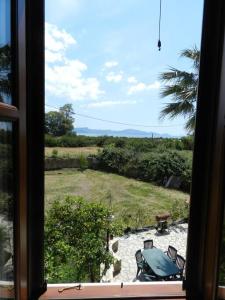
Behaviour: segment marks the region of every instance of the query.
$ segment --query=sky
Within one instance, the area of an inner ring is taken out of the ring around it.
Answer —
[[[10,23],[10,1],[6,0],[0,0],[0,27],[1,31],[0,40],[0,47],[1,47],[7,44],[10,44],[11,40],[10,39],[10,30],[11,32]]]
[[[75,115],[75,127],[88,127],[94,129],[102,129],[121,130],[130,128],[161,133],[167,133],[178,136],[187,134],[184,128],[185,120],[182,116],[171,121],[168,117],[163,120],[158,118],[165,103],[171,102],[171,98],[160,98],[160,91],[163,85],[159,80],[159,74],[167,70],[171,66],[190,71],[190,61],[180,57],[181,50],[195,46],[200,47],[203,4],[203,0],[162,0],[161,40],[163,48],[158,52],[157,44],[158,38],[159,0],[46,0],[46,25],[45,29],[46,41],[45,49],[46,61],[46,103],[50,106],[59,107],[71,102],[76,113],[97,118],[131,124],[125,125],[104,122]],[[46,106],[46,111],[53,110]]]

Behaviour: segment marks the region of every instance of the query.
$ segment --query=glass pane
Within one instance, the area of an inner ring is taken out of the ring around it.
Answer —
[[[11,87],[11,25],[10,10],[11,4],[10,6],[11,1],[9,0],[0,0],[0,102],[5,102],[3,103],[12,104]]]
[[[4,298],[3,296],[12,292],[14,277],[14,269],[13,258],[14,254],[13,241],[13,204],[14,200],[13,193],[13,152],[12,145],[13,141],[12,132],[12,122],[0,122],[0,299]]]

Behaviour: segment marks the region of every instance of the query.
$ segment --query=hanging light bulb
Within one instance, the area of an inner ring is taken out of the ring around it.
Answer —
[[[158,48],[159,52],[161,49],[161,42],[162,41],[158,40],[158,46],[159,50]]]
[[[159,52],[161,49],[161,42],[160,38],[161,32],[161,8],[162,0],[160,0],[160,4],[159,15],[159,34],[158,45],[157,43],[158,47]]]

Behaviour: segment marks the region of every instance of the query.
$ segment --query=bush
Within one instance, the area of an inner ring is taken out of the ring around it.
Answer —
[[[79,164],[79,168],[82,172],[83,171],[88,168],[88,162],[87,157],[83,154],[82,153],[78,156]]]
[[[105,170],[119,173],[120,174],[124,174],[124,168],[127,163],[132,159],[133,153],[133,152],[127,149],[116,148],[112,146],[109,146],[105,148],[100,152],[99,152],[97,157],[98,157],[100,163],[100,167]]]
[[[52,135],[47,135],[46,133],[45,138],[45,146],[50,147],[54,147],[58,146],[58,143],[57,138],[50,136]]]
[[[55,201],[47,213],[45,227],[45,250],[46,274],[49,282],[84,282],[88,281],[97,282],[101,279],[100,268],[101,263],[108,267],[113,261],[113,257],[106,249],[106,233],[108,229],[109,234],[118,234],[120,228],[111,222],[109,222],[111,212],[102,204],[85,202],[81,197],[68,197],[61,201]]]
[[[146,165],[145,172],[146,172],[145,177],[151,181],[157,182],[159,184],[164,184],[169,178],[172,175],[181,177],[185,169],[185,159],[180,155],[176,152],[165,152],[161,154],[156,153],[151,155],[149,158],[148,163],[144,164]]]
[[[151,152],[148,154],[135,153],[132,149],[123,148],[117,148],[110,146],[105,148],[96,156],[100,163],[99,165],[102,170],[115,172],[129,177],[136,178],[147,181],[154,182],[160,185],[165,185],[170,176],[174,175],[181,178],[182,183],[180,188],[185,191],[190,191],[191,177],[191,165],[189,160],[183,155],[177,151],[163,151],[159,153],[157,152]]]
[[[58,150],[57,149],[53,149],[52,152],[51,157],[53,158],[57,158],[58,156]]]
[[[8,218],[6,219],[12,220],[13,218],[13,211],[14,213],[13,204],[13,195],[9,193],[0,192],[0,214],[5,216]]]

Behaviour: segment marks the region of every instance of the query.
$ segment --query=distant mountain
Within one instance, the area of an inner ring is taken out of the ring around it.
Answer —
[[[119,131],[113,130],[90,129],[86,127],[82,127],[84,128],[75,128],[75,133],[76,131],[77,135],[96,136],[105,136],[124,137],[137,137],[141,138],[148,137],[156,137],[169,138],[176,137],[165,133],[163,134],[155,132],[147,132],[138,130],[130,129],[123,130]]]

